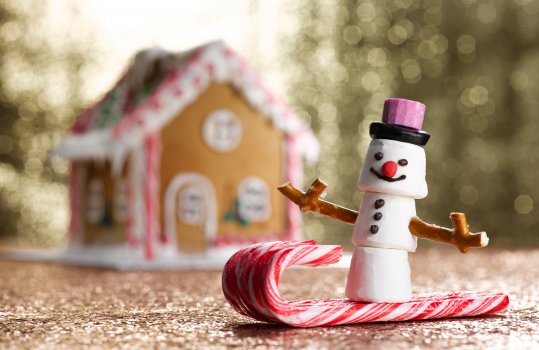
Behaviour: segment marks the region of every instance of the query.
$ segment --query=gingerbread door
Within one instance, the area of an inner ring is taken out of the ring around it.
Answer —
[[[179,174],[172,179],[167,187],[164,204],[166,232],[172,242],[175,242],[179,251],[188,253],[201,252],[205,251],[207,246],[213,242],[216,234],[216,198],[214,189],[212,183],[204,176],[200,174],[189,172]]]

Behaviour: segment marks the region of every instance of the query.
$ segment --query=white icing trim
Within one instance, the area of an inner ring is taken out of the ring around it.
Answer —
[[[106,129],[107,130],[97,130],[83,135],[71,134],[66,135],[60,144],[52,150],[52,154],[60,156],[66,159],[86,159],[105,158],[110,156],[112,148],[116,147],[115,141],[112,137],[110,130]]]
[[[55,148],[54,153],[69,159],[106,157],[112,159],[113,171],[116,172],[120,169],[126,155],[141,142],[147,133],[160,129],[166,125],[205,90],[212,81],[232,83],[251,106],[256,109],[265,117],[271,120],[274,126],[288,134],[297,136],[298,149],[310,163],[317,160],[319,152],[319,144],[311,130],[281,102],[274,98],[260,82],[253,70],[245,64],[242,58],[229,49],[222,41],[217,41],[186,53],[178,58],[178,67],[171,70],[163,81],[145,101],[113,127],[103,130],[92,130],[82,134],[70,134]],[[122,88],[127,78],[121,80],[115,88]]]
[[[211,182],[205,176],[192,172],[186,172],[178,175],[173,178],[167,187],[164,200],[165,222],[166,233],[171,243],[176,245],[176,222],[177,204],[176,197],[181,187],[190,184],[199,186],[202,190],[205,202],[205,211],[206,221],[204,225],[204,229],[206,238],[206,242],[209,246],[216,236],[217,226],[217,215],[216,196]]]

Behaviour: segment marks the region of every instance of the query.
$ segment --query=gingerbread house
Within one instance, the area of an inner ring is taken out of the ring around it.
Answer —
[[[70,185],[71,219],[69,229],[68,250],[81,257],[88,251],[99,252],[95,257],[106,259],[106,250],[121,247],[124,253],[148,261],[160,260],[164,255],[174,260],[197,256],[207,257],[219,249],[270,240],[297,240],[301,238],[301,214],[274,189],[284,181],[302,184],[302,159],[313,161],[317,158],[319,145],[311,130],[281,101],[265,88],[255,73],[238,54],[219,40],[182,53],[171,53],[158,49],[145,50],[138,53],[122,78],[99,102],[80,115],[68,134],[53,151],[71,162]]]

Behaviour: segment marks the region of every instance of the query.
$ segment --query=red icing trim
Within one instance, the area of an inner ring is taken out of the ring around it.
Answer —
[[[170,90],[175,94],[180,95],[184,92],[178,90],[177,83],[182,77],[189,72],[194,72],[199,67],[203,69],[206,74],[203,76],[196,75],[192,84],[199,90],[206,86],[201,82],[208,80],[213,81],[215,77],[215,66],[210,62],[206,62],[203,54],[206,49],[213,48],[215,44],[209,44],[193,51],[185,64],[169,71],[159,86],[143,101],[134,109],[129,111],[124,111],[124,115],[118,123],[112,126],[114,134],[118,137],[125,132],[129,132],[130,127],[144,126],[144,120],[140,120],[135,116],[148,115],[153,115],[155,111],[162,109],[161,95]],[[290,123],[295,124],[301,121],[289,111],[289,107],[279,100],[264,86],[259,77],[250,67],[243,57],[230,48],[223,45],[219,51],[221,55],[220,59],[229,62],[229,69],[235,69],[238,75],[248,74],[258,87],[266,96],[271,105],[279,106],[283,113],[290,116]],[[102,97],[99,102],[89,108],[79,116],[70,131],[75,134],[82,134],[91,130],[95,117],[95,112],[103,103],[110,92],[117,88],[125,80],[129,71],[128,69],[124,75],[105,96]],[[198,95],[203,91],[197,91],[194,95]]]
[[[153,260],[155,254],[154,245],[157,239],[158,229],[158,206],[157,199],[158,177],[159,138],[159,134],[154,132],[148,135],[145,141],[146,149],[146,155],[145,159],[146,163],[146,176],[144,186],[144,192],[145,196],[144,200],[145,204],[145,237],[144,252],[147,260]]]
[[[134,226],[135,205],[134,190],[132,185],[132,181],[133,171],[129,171],[127,179],[127,191],[126,195],[127,199],[127,208],[126,231],[126,238],[128,243],[131,247],[135,247],[139,244],[134,233],[135,225]],[[130,165],[130,161],[126,164]]]

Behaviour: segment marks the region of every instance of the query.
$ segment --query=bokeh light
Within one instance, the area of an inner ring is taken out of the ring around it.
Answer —
[[[2,50],[0,100],[2,111],[0,122],[0,229],[2,237],[19,237],[27,242],[60,244],[68,221],[66,179],[69,169],[66,161],[48,157],[48,150],[57,143],[83,107],[89,105],[111,86],[136,50],[156,44],[170,50],[182,50],[212,39],[223,38],[244,55],[261,74],[264,82],[290,102],[301,117],[312,125],[321,142],[321,159],[317,166],[307,169],[305,176],[306,185],[319,176],[329,184],[327,200],[356,209],[362,195],[356,191],[356,180],[369,142],[368,127],[371,122],[380,119],[384,99],[390,97],[410,98],[427,104],[424,129],[433,135],[426,149],[429,196],[417,202],[418,214],[427,221],[447,226],[449,211],[466,212],[472,230],[486,230],[491,237],[491,244],[520,246],[539,245],[539,219],[533,202],[539,197],[537,178],[539,171],[539,38],[539,0],[368,1],[308,0],[275,2],[269,1],[235,0],[221,4],[207,0],[194,2],[157,1],[154,5],[146,1],[25,1],[5,0],[0,3],[4,14],[0,23],[0,46]],[[350,245],[351,226],[307,214],[305,232],[307,237],[330,243]]]
[[[453,210],[467,213],[472,230],[486,230],[491,236],[491,245],[539,245],[539,237],[534,233],[539,225],[533,202],[539,194],[536,175],[539,171],[539,155],[535,150],[539,145],[538,127],[539,101],[536,97],[539,90],[539,24],[534,18],[539,12],[539,1],[402,1],[358,1],[316,2],[304,1],[297,7],[298,29],[289,39],[288,57],[290,86],[289,93],[299,110],[307,116],[322,139],[322,159],[316,168],[308,174],[307,181],[318,175],[329,182],[328,199],[355,209],[361,198],[355,183],[370,138],[367,130],[371,121],[380,120],[384,97],[408,98],[424,102],[427,106],[424,128],[433,136],[426,147],[429,196],[417,202],[418,214],[433,223],[449,226],[448,215]],[[333,56],[348,73],[349,81],[332,81],[326,78],[323,67],[309,64],[297,58],[315,56],[323,41],[309,29],[314,25],[322,22],[343,34],[329,43],[324,39],[324,50],[333,50]],[[347,244],[350,238],[350,228],[313,215],[308,220],[317,222],[317,236],[323,226],[326,241]],[[321,110],[310,106],[321,100],[335,107],[341,120],[322,121]],[[337,21],[327,14],[336,12],[348,14],[344,20]],[[326,138],[333,142],[325,145]]]

